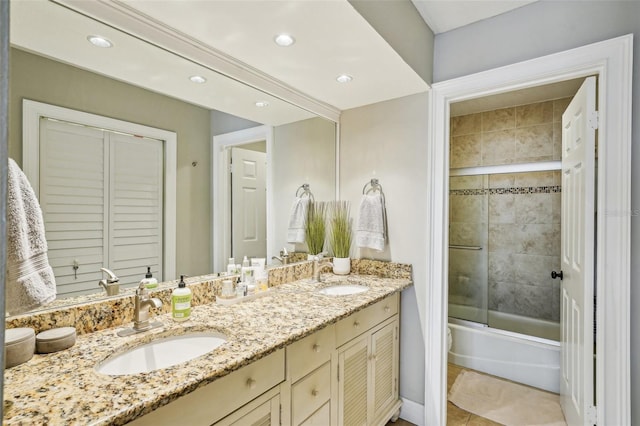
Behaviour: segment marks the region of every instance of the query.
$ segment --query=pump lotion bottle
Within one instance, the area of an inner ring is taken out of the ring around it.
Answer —
[[[173,290],[171,298],[172,308],[172,318],[178,322],[187,320],[189,318],[191,311],[191,301],[192,295],[190,289],[186,287],[184,280],[184,275],[181,275],[179,284],[177,288]]]

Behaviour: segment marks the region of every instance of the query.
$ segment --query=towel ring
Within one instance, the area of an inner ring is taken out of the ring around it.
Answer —
[[[372,191],[379,191],[384,198],[384,194],[381,186],[377,178],[372,178],[371,180],[364,185],[362,192],[363,195],[365,195]]]
[[[310,190],[310,185],[306,183],[298,187],[295,194],[296,197],[301,197],[305,195],[312,201],[315,202],[314,196]]]

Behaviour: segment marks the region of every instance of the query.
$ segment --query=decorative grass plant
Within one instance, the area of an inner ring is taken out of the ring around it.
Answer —
[[[326,228],[326,219],[327,203],[323,202],[317,202],[311,201],[308,206],[305,233],[307,245],[309,250],[309,254],[316,255],[322,252],[324,247]]]
[[[341,258],[348,258],[350,254],[350,249],[352,241],[352,228],[350,218],[350,205],[348,201],[335,201],[331,203],[331,215],[330,224],[329,243],[332,249],[334,257]]]

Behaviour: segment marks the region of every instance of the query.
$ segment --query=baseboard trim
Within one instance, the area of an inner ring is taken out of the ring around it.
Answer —
[[[424,422],[425,418],[424,413],[424,405],[418,403],[401,397],[403,404],[401,408],[400,414],[400,418],[401,418],[418,426],[424,426]]]

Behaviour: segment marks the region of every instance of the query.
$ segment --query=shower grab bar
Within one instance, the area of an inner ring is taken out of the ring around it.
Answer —
[[[471,250],[482,250],[482,247],[478,246],[473,246],[455,245],[449,245],[449,248],[452,249]]]

